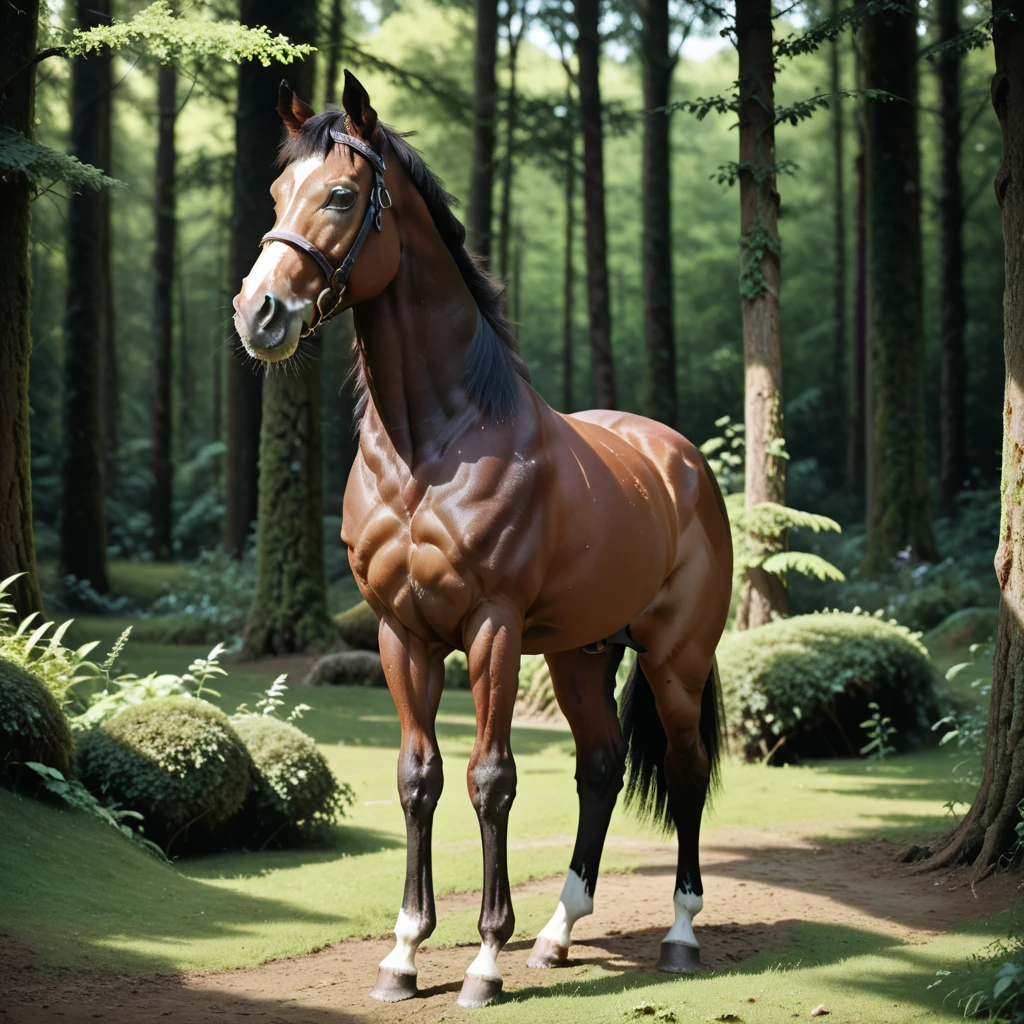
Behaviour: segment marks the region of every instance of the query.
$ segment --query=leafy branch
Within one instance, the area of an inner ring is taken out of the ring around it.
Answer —
[[[722,114],[739,111],[738,93],[728,95],[723,94],[707,97],[698,97],[692,100],[684,100],[675,102],[662,107],[652,108],[651,113],[658,113],[671,114],[677,111],[682,111],[695,115],[698,120],[702,120],[711,112]]]
[[[774,107],[774,124],[789,123],[794,126],[809,118],[819,109],[829,109],[831,102],[841,99],[858,97],[882,102],[901,99],[898,97],[881,89],[867,88],[849,89],[815,95],[807,99],[798,101],[788,106]]]
[[[772,177],[783,175],[795,176],[800,167],[792,160],[784,160],[776,163],[770,163],[763,161],[729,161],[719,166],[714,174],[709,177],[720,185],[724,184],[732,187],[744,173],[750,173],[756,184],[761,184]]]
[[[984,49],[992,40],[994,25],[1011,13],[1006,9],[994,13],[977,24],[967,29],[950,39],[936,42],[922,49],[918,55],[919,59],[932,61],[946,53],[953,51],[964,54],[976,49]]]
[[[777,40],[774,45],[776,61],[780,58],[791,58],[812,53],[818,49],[826,42],[834,41],[842,32],[861,23],[868,18],[885,11],[907,12],[909,4],[903,0],[867,0],[843,9],[836,16],[826,19],[804,33],[795,33]]]
[[[42,193],[58,181],[62,181],[74,191],[94,191],[106,188],[126,188],[125,182],[106,176],[98,167],[80,161],[75,157],[31,140],[13,129],[0,128],[0,179],[5,180],[20,174],[27,178],[36,194]]]
[[[184,58],[203,59],[216,58],[233,63],[257,59],[265,68],[275,61],[286,64],[306,56],[316,49],[312,45],[291,43],[284,35],[273,36],[266,27],[248,27],[235,20],[217,20],[177,17],[167,0],[156,0],[129,21],[103,25],[74,33],[71,41],[63,50],[63,57],[83,56],[103,49],[118,50],[131,47],[140,48],[163,63]]]

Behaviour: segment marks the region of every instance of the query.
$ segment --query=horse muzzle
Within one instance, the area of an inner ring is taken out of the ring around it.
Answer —
[[[313,303],[308,301],[286,302],[269,291],[250,301],[241,293],[233,301],[235,312],[234,321],[239,336],[248,352],[257,358],[271,362],[283,361],[293,355],[298,346],[300,338],[312,320],[314,313]]]

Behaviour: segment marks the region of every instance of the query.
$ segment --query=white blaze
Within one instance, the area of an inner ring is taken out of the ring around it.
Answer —
[[[243,285],[242,295],[250,301],[263,294],[276,266],[284,255],[292,250],[285,242],[273,241],[265,245]],[[324,162],[318,157],[312,156],[292,164],[291,196],[280,220],[285,220],[301,190],[303,183]],[[305,304],[301,299],[296,308]]]

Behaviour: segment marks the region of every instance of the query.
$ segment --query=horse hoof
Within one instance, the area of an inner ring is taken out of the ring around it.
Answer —
[[[538,937],[526,963],[527,968],[554,968],[567,966],[568,961],[568,952],[567,948],[547,938]]]
[[[457,1004],[467,1008],[481,1008],[486,1006],[501,992],[503,983],[501,979],[486,978],[466,973]]]
[[[700,953],[700,948],[679,942],[662,942],[660,956],[657,966],[658,970],[669,973],[686,974],[699,972],[701,968]]]
[[[379,1001],[391,1003],[406,1000],[417,995],[417,977],[415,973],[402,973],[380,966],[376,983],[369,996]]]

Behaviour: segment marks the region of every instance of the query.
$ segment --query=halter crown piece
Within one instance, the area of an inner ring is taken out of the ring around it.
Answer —
[[[270,241],[279,241],[289,244],[314,259],[324,274],[328,286],[320,292],[316,301],[315,316],[311,323],[302,333],[302,338],[311,335],[318,327],[332,319],[340,310],[348,280],[357,258],[368,235],[371,224],[381,231],[383,211],[392,207],[392,201],[384,182],[385,163],[383,157],[359,139],[344,133],[336,125],[329,133],[335,143],[345,145],[359,153],[374,167],[375,183],[370,196],[370,201],[355,241],[340,265],[335,269],[322,251],[302,235],[289,231],[269,231],[261,238],[261,247]],[[324,306],[332,300],[333,304],[328,310]]]

